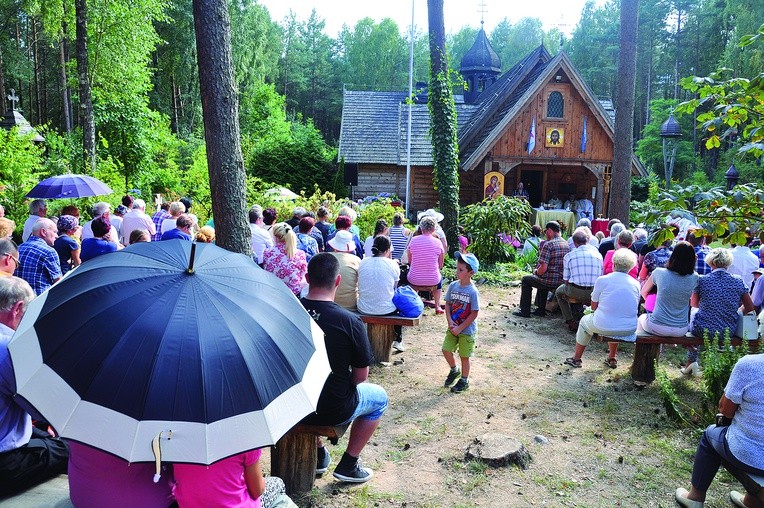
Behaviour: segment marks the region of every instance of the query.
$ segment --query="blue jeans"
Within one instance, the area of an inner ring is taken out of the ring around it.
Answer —
[[[764,471],[749,466],[741,462],[733,456],[728,447],[726,437],[729,426],[722,426],[710,425],[703,433],[697,448],[692,475],[692,485],[699,491],[706,492],[723,460],[736,468],[755,475],[763,475]]]
[[[381,386],[366,382],[356,385],[356,390],[359,397],[359,401],[354,412],[350,418],[338,425],[344,425],[349,423],[358,418],[371,421],[379,420],[388,406],[388,397],[386,391]]]

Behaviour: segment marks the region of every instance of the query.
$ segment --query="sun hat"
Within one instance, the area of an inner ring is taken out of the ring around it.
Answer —
[[[465,262],[471,269],[475,273],[477,273],[479,268],[479,262],[476,256],[472,253],[462,254],[460,251],[455,252],[455,257],[457,260],[461,260]]]
[[[328,240],[328,245],[337,252],[348,252],[355,251],[356,245],[353,236],[353,234],[345,230],[339,230],[332,239]]]
[[[427,216],[432,217],[435,221],[439,223],[444,219],[444,215],[438,212],[431,208],[417,214],[417,219],[419,222],[423,217]]]
[[[761,275],[764,275],[764,268],[757,268],[750,273],[755,274],[757,273]]]

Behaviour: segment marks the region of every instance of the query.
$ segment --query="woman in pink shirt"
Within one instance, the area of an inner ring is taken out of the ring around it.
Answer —
[[[298,297],[305,283],[305,275],[307,271],[307,262],[305,252],[296,248],[296,235],[288,224],[282,222],[273,226],[272,231],[274,239],[274,246],[266,249],[263,254],[263,265],[266,270],[281,278],[294,294]]]
[[[407,277],[408,282],[413,286],[438,286],[433,293],[436,313],[441,315],[444,311],[440,304],[442,289],[442,278],[440,270],[443,266],[445,254],[443,243],[434,235],[436,224],[433,218],[426,216],[421,219],[419,226],[422,234],[411,239],[408,248],[408,256],[410,267]]]
[[[208,466],[196,464],[173,464],[175,484],[173,492],[179,505],[185,508],[205,508],[215,506],[261,508],[260,496],[265,492],[265,481],[259,463],[262,451],[259,449],[238,454],[214,463]]]

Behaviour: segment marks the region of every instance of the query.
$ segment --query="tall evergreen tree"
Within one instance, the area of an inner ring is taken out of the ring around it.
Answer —
[[[634,96],[636,69],[636,52],[638,17],[638,0],[622,0],[620,18],[620,45],[618,63],[618,74],[616,104],[614,155],[610,196],[609,216],[619,218],[624,224],[628,224],[631,195],[631,176],[633,136]]]
[[[235,85],[231,48],[228,6],[226,0],[193,0],[193,9],[203,114],[212,205],[216,229],[216,243],[222,247],[235,252],[251,255],[251,244],[246,212],[245,175],[241,150],[238,111],[238,100]]]
[[[452,250],[458,247],[458,232],[457,228],[459,208],[458,149],[456,112],[451,87],[445,41],[445,32],[443,8],[443,0],[428,0],[428,19],[430,42],[430,59],[431,71],[428,102],[431,126],[431,140],[433,148],[434,183],[439,196],[440,211],[444,216],[444,223],[449,246]]]

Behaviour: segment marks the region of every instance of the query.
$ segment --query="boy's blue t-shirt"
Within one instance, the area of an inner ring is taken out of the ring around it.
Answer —
[[[475,285],[471,283],[467,286],[462,286],[458,280],[453,282],[448,286],[445,297],[446,302],[451,302],[451,317],[453,322],[458,325],[465,321],[472,311],[479,311],[479,293]],[[477,319],[461,332],[462,334],[471,335],[475,335],[477,331]]]

